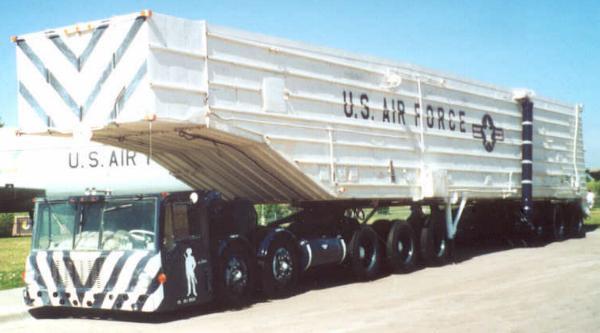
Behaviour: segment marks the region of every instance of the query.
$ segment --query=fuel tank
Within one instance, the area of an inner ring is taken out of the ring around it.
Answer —
[[[336,237],[334,238],[322,238],[300,241],[300,245],[302,257],[301,262],[304,270],[308,270],[309,268],[328,264],[338,264],[344,261],[347,251],[345,241],[340,237]]]

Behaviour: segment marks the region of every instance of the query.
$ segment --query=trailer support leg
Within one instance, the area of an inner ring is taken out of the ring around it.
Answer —
[[[454,249],[455,245],[455,240],[454,240],[459,222],[467,202],[467,197],[463,196],[460,202],[458,211],[454,217],[452,215],[452,202],[451,198],[447,198],[445,206],[446,220],[446,224],[448,243],[450,247],[450,253],[451,259],[454,263],[455,253]]]

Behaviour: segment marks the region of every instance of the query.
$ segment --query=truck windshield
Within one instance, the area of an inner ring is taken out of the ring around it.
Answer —
[[[77,212],[77,206],[68,202],[48,202],[38,203],[36,209],[36,215],[34,224],[35,228],[34,234],[33,245],[34,249],[71,249],[75,222]]]
[[[36,226],[33,244],[35,249],[113,250],[155,250],[155,239],[154,228],[156,221],[156,206],[157,200],[153,198],[133,199],[108,199],[102,202],[70,204],[66,202],[40,202],[37,207]]]

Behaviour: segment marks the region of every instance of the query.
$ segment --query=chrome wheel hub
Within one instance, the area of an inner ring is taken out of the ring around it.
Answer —
[[[248,279],[247,272],[247,268],[244,262],[240,260],[236,257],[232,257],[227,263],[225,271],[225,285],[231,290],[237,293],[242,293],[246,287]]]
[[[285,282],[291,279],[293,274],[293,266],[292,257],[288,249],[284,248],[278,248],[275,252],[272,262],[272,269],[273,277],[278,281]]]
[[[399,241],[397,244],[397,248],[398,252],[402,253],[401,252],[405,249],[404,248],[403,242]]]

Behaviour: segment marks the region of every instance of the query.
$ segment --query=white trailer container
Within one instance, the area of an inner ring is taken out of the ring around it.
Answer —
[[[25,132],[77,133],[92,130],[93,140],[147,153],[192,188],[216,188],[229,198],[242,197],[259,202],[281,202],[347,199],[401,199],[446,198],[454,193],[483,198],[519,197],[521,186],[522,111],[514,91],[398,63],[326,49],[158,14],[142,16],[137,14],[16,37],[19,89],[19,122]],[[529,94],[533,103],[533,198],[571,198],[582,195],[584,166],[580,107]]]
[[[360,280],[375,278],[383,264],[396,272],[410,272],[419,264],[441,265],[451,258],[460,219],[467,223],[465,233],[477,227],[507,236],[557,240],[584,235],[581,203],[584,167],[580,107],[536,96],[530,92],[504,89],[411,66],[349,54],[143,11],[137,14],[15,37],[17,48],[20,124],[24,132],[77,136],[147,154],[196,191],[148,195],[86,196],[50,201],[43,199],[36,201],[36,223],[26,274],[25,303],[34,306],[68,306],[137,311],[169,310],[219,299],[239,306],[252,294],[256,281],[268,297],[278,297],[292,289],[300,273],[317,266],[346,264]],[[292,202],[304,209],[266,226],[258,226],[253,203]],[[396,205],[411,205],[411,215],[406,219],[369,221],[378,208]],[[365,215],[364,207],[375,208]]]

